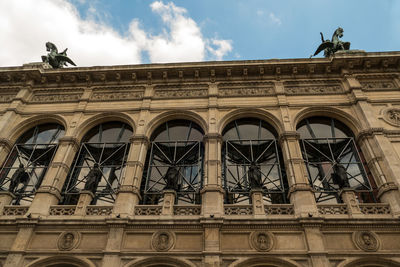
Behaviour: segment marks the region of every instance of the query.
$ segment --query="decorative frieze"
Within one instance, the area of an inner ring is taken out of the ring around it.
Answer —
[[[31,99],[30,102],[37,103],[44,103],[65,102],[72,102],[79,101],[81,97],[83,94],[83,89],[61,90],[53,89],[55,90],[35,90]]]
[[[188,85],[159,85],[155,87],[154,94],[154,98],[164,99],[169,98],[187,98],[206,97],[208,94],[208,85],[204,84],[192,84]]]
[[[242,97],[245,96],[260,96],[269,95],[273,94],[273,83],[269,82],[240,82],[236,83],[223,83],[219,84],[218,89],[218,96],[228,97],[233,96],[231,97],[238,96]]]
[[[308,80],[306,81],[290,81],[284,82],[284,86],[286,94],[292,95],[307,94],[334,94],[343,92],[343,89],[339,80]]]
[[[106,101],[129,100],[134,100],[141,99],[144,97],[144,93],[145,87],[141,86],[138,86],[134,87],[124,87],[106,88],[108,89],[100,88],[95,88],[93,89],[93,93],[90,98],[91,101]]]
[[[17,94],[19,90],[18,88],[11,88],[13,89],[7,88],[0,88],[0,103],[4,103],[11,102],[13,99]]]
[[[366,80],[360,79],[359,81],[361,85],[364,90],[391,90],[396,88],[394,81],[392,79],[378,80],[372,80],[364,79]]]

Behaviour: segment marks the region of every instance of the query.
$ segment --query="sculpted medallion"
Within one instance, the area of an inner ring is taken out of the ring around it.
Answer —
[[[355,232],[353,235],[353,240],[357,247],[365,251],[377,251],[379,247],[379,241],[377,236],[375,233],[368,231],[358,231],[360,232]]]
[[[80,239],[80,235],[78,232],[72,231],[69,231],[61,233],[58,239],[58,246],[59,250],[71,250],[74,248],[76,248],[79,243]]]
[[[255,249],[259,251],[267,251],[271,250],[274,244],[274,239],[272,234],[268,232],[260,231],[256,231],[258,232],[253,232],[250,236],[250,240],[251,246]]]
[[[171,249],[175,243],[175,236],[172,232],[166,231],[159,231],[153,234],[151,243],[153,248],[154,249],[158,251],[167,251]]]

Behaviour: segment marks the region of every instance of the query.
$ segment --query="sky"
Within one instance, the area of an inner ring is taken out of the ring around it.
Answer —
[[[60,52],[66,48],[68,56],[79,66],[127,65],[135,64],[235,60],[306,58],[313,54],[321,42],[320,31],[324,34],[324,39],[331,39],[333,33],[338,26],[344,29],[343,41],[351,41],[351,49],[360,49],[368,52],[400,50],[400,0],[267,0],[0,0],[0,67],[11,66],[20,66],[26,63],[41,61],[41,56],[47,54],[45,46],[46,41],[54,42]]]

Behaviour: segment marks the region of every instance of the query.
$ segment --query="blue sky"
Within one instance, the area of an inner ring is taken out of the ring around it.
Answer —
[[[351,49],[361,49],[368,52],[400,50],[400,0],[355,0],[351,1],[305,0],[272,1],[268,0],[175,0],[171,1],[125,0],[25,0],[44,9],[49,8],[48,14],[61,12],[55,19],[50,16],[42,24],[35,25],[35,18],[26,25],[20,20],[7,12],[22,3],[20,0],[3,0],[0,4],[7,11],[4,15],[10,26],[17,25],[17,29],[37,27],[39,34],[26,41],[32,53],[21,58],[20,65],[40,53],[45,54],[44,41],[52,41],[62,49],[69,46],[69,55],[82,65],[133,64],[141,63],[216,60],[237,60],[283,58],[308,58],[321,42],[319,32],[323,32],[325,38],[330,39],[334,30],[340,25],[345,31],[342,40],[351,42]],[[0,22],[0,42],[20,42],[21,38],[14,38],[15,34],[7,39],[1,34],[2,28]],[[0,53],[0,65],[19,63]],[[68,19],[71,19],[70,25],[75,25],[76,32],[68,28]],[[67,19],[57,20],[62,17],[65,10]],[[66,29],[60,34],[56,29]],[[16,17],[22,15],[15,12]],[[23,49],[22,44],[19,51]]]

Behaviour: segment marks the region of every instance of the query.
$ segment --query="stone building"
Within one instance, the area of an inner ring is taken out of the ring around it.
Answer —
[[[289,267],[324,266],[346,267],[365,266],[400,266],[400,81],[400,52],[367,53],[362,51],[350,51],[327,58],[159,64],[52,69],[41,62],[0,69],[0,266],[65,267],[123,266],[128,267],[160,266]]]

